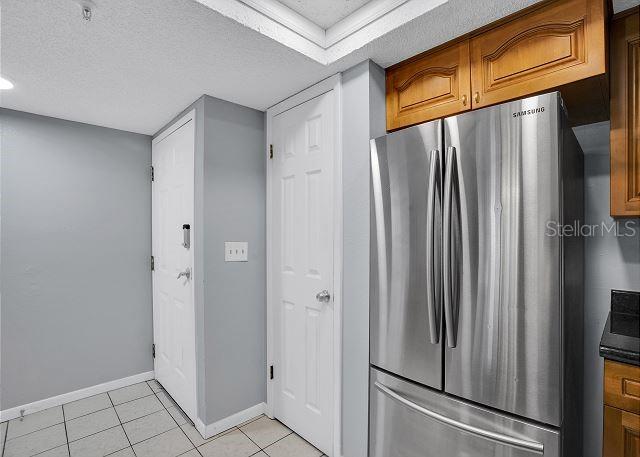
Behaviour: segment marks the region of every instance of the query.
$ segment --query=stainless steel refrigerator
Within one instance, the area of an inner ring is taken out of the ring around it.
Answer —
[[[583,218],[583,154],[569,125],[559,93],[551,93],[483,109],[393,132],[371,141],[372,198],[371,203],[370,329],[370,457],[582,457],[583,239],[570,234]]]

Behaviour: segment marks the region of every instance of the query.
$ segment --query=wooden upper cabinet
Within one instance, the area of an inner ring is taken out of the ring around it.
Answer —
[[[611,176],[610,203],[611,215],[615,217],[626,216],[640,216],[640,53],[639,8],[635,8],[632,12],[613,21],[611,33],[611,133]]]
[[[471,39],[470,53],[471,57],[472,102],[474,108],[495,104],[551,89],[579,80],[606,73],[605,30],[605,5],[603,0],[561,0],[546,4],[500,26],[485,32]]]
[[[471,105],[470,96],[469,41],[465,40],[448,47],[391,68],[387,71],[386,82],[387,130],[393,130],[426,121],[451,115],[470,109]]]

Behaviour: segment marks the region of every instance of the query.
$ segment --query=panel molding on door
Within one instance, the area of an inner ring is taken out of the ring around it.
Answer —
[[[332,454],[334,447],[334,331],[334,262],[334,222],[335,112],[335,93],[330,91],[271,117],[270,135],[273,146],[273,156],[269,163],[268,185],[270,189],[268,209],[270,221],[268,240],[270,248],[268,260],[269,294],[269,326],[271,336],[268,340],[270,357],[274,365],[274,377],[269,383],[272,393],[268,396],[274,416],[325,453]]]
[[[569,0],[547,4],[521,17],[472,38],[470,48],[472,105],[476,108],[507,101],[605,73],[606,65],[604,16],[605,8],[603,0]]]
[[[188,249],[183,245],[184,239],[183,223],[193,227],[194,220],[195,112],[191,111],[172,126],[162,135],[154,139],[152,147],[153,180],[152,187],[152,253],[154,257],[154,268],[152,274],[153,304],[153,328],[155,349],[154,370],[157,379],[193,422],[197,421],[195,335],[194,276],[200,273],[194,270],[194,250],[199,247],[192,240]]]
[[[471,108],[470,89],[469,41],[465,40],[394,67],[388,70],[386,79],[387,131],[462,112]]]

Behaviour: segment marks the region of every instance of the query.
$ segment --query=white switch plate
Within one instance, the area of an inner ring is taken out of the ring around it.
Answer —
[[[240,242],[227,241],[225,244],[225,262],[244,262],[248,261],[248,242]]]

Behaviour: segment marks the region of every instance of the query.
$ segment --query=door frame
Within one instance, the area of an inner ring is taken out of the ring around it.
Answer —
[[[194,384],[193,388],[195,411],[194,410],[195,417],[189,417],[196,425],[200,420],[198,396],[198,355],[197,322],[196,289],[203,286],[200,276],[200,270],[196,267],[198,260],[198,253],[197,249],[200,244],[197,237],[199,231],[196,223],[197,215],[197,203],[198,199],[196,191],[197,179],[195,171],[197,166],[198,155],[197,140],[196,110],[195,108],[188,111],[166,127],[152,139],[152,143],[151,166],[153,166],[153,148],[173,133],[188,123],[192,121],[194,126],[193,151],[193,162],[194,166],[193,175],[193,196],[194,206],[193,210],[194,222],[191,229],[190,248],[193,254],[192,258],[191,277],[192,288],[191,293],[194,321],[194,332],[193,336],[194,340]],[[152,336],[155,345],[156,325],[155,300],[154,287],[154,276],[152,270],[152,313],[153,331]],[[152,207],[152,238],[151,255],[154,256],[153,245],[153,187],[151,188],[152,199],[151,203]],[[154,357],[154,379],[155,377],[156,360]],[[153,186],[153,179],[150,184]]]
[[[333,92],[335,116],[334,116],[333,199],[334,226],[333,231],[333,296],[334,310],[333,333],[333,361],[334,365],[333,394],[333,457],[341,457],[341,411],[342,339],[342,259],[343,248],[342,243],[343,223],[342,144],[342,81],[341,74],[337,73],[267,109],[266,122],[266,231],[266,263],[267,347],[267,362],[265,373],[267,384],[267,400],[266,413],[270,418],[274,418],[274,384],[270,378],[269,368],[274,362],[274,316],[272,296],[272,263],[272,194],[271,189],[272,169],[269,157],[272,140],[273,118],[278,115],[326,93]]]

